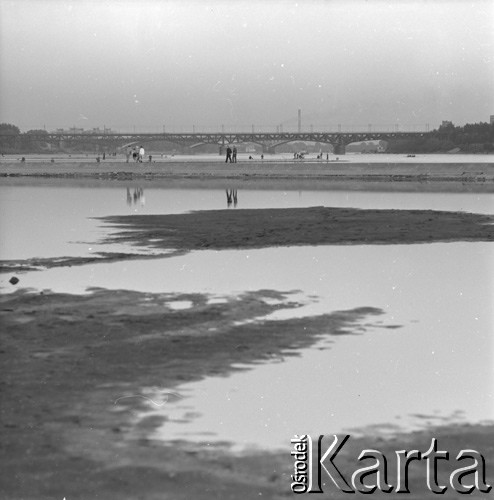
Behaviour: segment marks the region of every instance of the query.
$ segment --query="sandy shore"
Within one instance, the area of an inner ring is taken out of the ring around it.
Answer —
[[[162,178],[231,179],[326,179],[334,181],[397,182],[408,182],[412,181],[429,182],[465,183],[490,184],[494,182],[494,162],[488,157],[482,157],[483,161],[466,163],[462,163],[460,158],[455,162],[444,163],[422,162],[409,159],[398,158],[396,162],[382,162],[360,163],[356,160],[322,161],[246,161],[234,164],[218,161],[172,161],[139,164],[114,161],[68,162],[58,158],[55,163],[45,162],[0,162],[0,177],[16,177],[20,176],[118,179],[158,179]]]

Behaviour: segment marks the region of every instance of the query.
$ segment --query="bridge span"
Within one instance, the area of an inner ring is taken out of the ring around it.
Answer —
[[[115,149],[133,145],[137,145],[153,141],[165,141],[189,148],[193,148],[206,144],[214,144],[220,147],[242,143],[252,143],[261,145],[264,153],[274,153],[277,146],[292,142],[316,142],[332,145],[335,154],[344,154],[346,145],[354,142],[414,138],[427,136],[430,132],[389,132],[370,131],[366,132],[256,132],[249,133],[235,132],[202,133],[198,132],[186,133],[110,133],[105,132],[97,133],[92,132],[84,133],[77,133],[65,132],[29,134],[29,140],[55,143],[61,146],[68,144],[85,143],[110,145]]]

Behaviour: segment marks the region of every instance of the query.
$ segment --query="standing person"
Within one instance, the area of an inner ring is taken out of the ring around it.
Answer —
[[[229,162],[228,161],[232,162],[232,149],[228,145],[226,152],[226,158],[225,162]]]
[[[232,156],[232,160],[235,164],[237,161],[237,150],[236,146],[233,146]]]
[[[145,151],[142,145],[141,144],[139,151],[139,162],[143,163],[142,162],[145,154]]]

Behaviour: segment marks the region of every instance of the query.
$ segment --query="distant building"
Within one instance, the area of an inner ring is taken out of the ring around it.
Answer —
[[[453,126],[453,123],[454,122],[450,121],[443,120],[441,126],[442,127],[449,127]]]
[[[494,115],[490,115],[490,124],[494,124]]]

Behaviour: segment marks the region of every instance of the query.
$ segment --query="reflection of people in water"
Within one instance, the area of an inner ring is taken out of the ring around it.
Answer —
[[[235,208],[237,205],[238,200],[237,197],[237,191],[238,190],[234,189],[227,190],[229,189],[225,190],[227,199],[227,207],[230,207],[232,203],[232,199]]]
[[[141,206],[145,206],[145,201],[144,192],[142,188],[141,187],[135,188],[134,189],[133,194],[131,194],[131,190],[127,187],[127,191],[126,196],[127,203],[130,207],[132,204],[136,204],[140,201]]]

